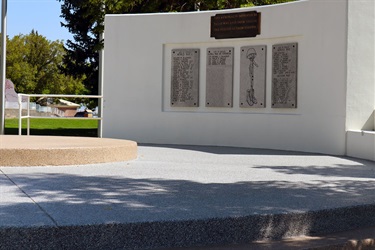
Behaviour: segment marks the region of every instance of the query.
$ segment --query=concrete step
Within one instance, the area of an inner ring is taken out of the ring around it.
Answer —
[[[369,228],[364,228],[331,234],[316,236],[306,236],[294,237],[282,240],[274,241],[259,241],[247,244],[201,247],[177,248],[181,250],[247,250],[252,249],[261,250],[265,250],[269,249],[276,250],[302,249],[307,250],[375,250],[375,227],[371,227]],[[160,249],[153,249],[156,250],[176,250],[176,248],[168,248]]]

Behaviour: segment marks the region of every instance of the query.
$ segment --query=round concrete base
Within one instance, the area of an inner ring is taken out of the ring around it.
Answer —
[[[75,165],[90,164],[110,162],[115,162],[131,160],[137,158],[137,143],[133,141],[125,140],[99,138],[81,137],[36,136],[1,135],[0,138],[0,166],[24,166]]]

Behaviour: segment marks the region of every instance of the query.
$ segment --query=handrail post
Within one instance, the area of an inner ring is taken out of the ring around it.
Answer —
[[[97,96],[89,95],[67,95],[51,94],[53,95],[45,94],[25,94],[19,93],[18,96],[19,112],[18,116],[19,122],[18,126],[19,128],[19,135],[22,135],[22,119],[25,118],[27,119],[27,123],[26,134],[30,136],[30,119],[36,117],[31,116],[30,111],[30,101],[31,97],[65,97],[72,98],[76,97],[83,98],[96,98],[102,101],[103,97],[102,95],[95,95]],[[102,108],[99,108],[99,113],[97,118],[87,118],[90,119],[97,119],[99,122],[98,138],[102,136],[102,124],[103,116],[102,118],[103,113]],[[27,111],[25,116],[22,116],[23,107],[22,102],[22,98],[24,95],[27,99]],[[103,107],[103,103],[101,101],[101,107]]]
[[[21,135],[22,135],[22,117],[21,119],[22,115],[22,95],[18,94],[18,102],[19,106],[18,121],[18,131],[19,129],[18,134]]]
[[[27,101],[27,134],[29,137],[30,133],[30,96],[28,96]]]

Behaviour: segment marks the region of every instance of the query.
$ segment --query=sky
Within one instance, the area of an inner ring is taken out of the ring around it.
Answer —
[[[72,36],[65,27],[61,27],[60,22],[64,22],[64,19],[60,18],[61,12],[61,2],[54,0],[7,0],[8,5],[7,12],[7,33],[10,39],[11,38],[16,35],[22,34],[25,35],[29,34],[33,29],[50,41],[61,40],[67,41],[67,39],[72,39]],[[0,8],[1,10],[1,3]]]

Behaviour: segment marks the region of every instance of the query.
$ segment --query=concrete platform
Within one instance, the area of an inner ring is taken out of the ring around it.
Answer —
[[[228,249],[234,249],[233,245],[250,244],[275,240],[283,240],[298,236],[314,237],[339,232],[375,226],[375,162],[344,157],[283,151],[223,147],[177,146],[159,145],[139,145],[137,160],[98,164],[40,167],[0,167],[0,249],[176,249],[183,247],[223,246],[229,245]]]
[[[100,138],[78,137],[39,136],[0,135],[0,166],[49,166],[83,164],[89,164],[124,161],[131,160],[137,158],[137,146],[136,142],[125,140],[108,139]]]

